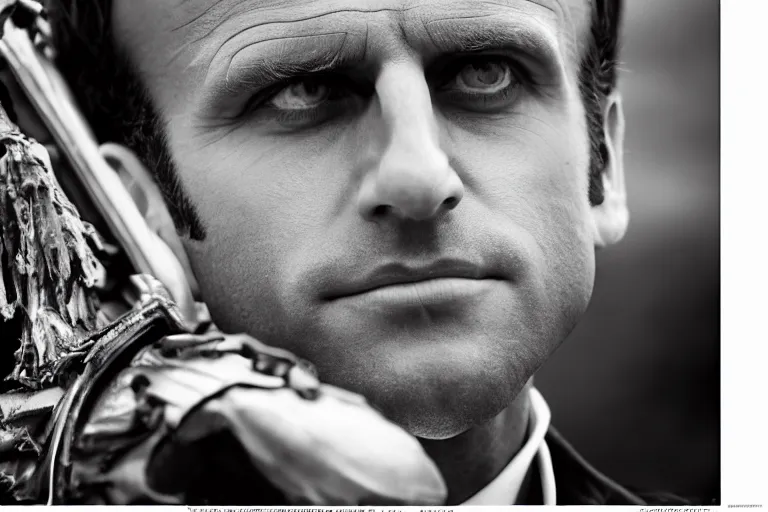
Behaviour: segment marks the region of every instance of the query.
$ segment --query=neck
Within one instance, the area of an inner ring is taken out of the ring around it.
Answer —
[[[530,414],[529,389],[533,383],[529,382],[518,395],[514,402],[487,423],[473,427],[455,437],[443,440],[421,440],[422,445],[429,456],[434,460],[442,474],[448,488],[448,496],[446,505],[455,505],[463,502],[475,494],[495,478],[508,464],[521,449],[525,441]]]

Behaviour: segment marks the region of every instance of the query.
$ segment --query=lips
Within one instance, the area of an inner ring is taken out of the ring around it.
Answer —
[[[325,297],[328,301],[366,296],[373,297],[391,302],[411,302],[415,300],[428,300],[433,299],[450,300],[452,297],[477,291],[481,281],[498,280],[499,277],[483,266],[472,262],[454,259],[435,261],[425,265],[394,263],[384,265],[359,278],[352,278],[335,286]]]

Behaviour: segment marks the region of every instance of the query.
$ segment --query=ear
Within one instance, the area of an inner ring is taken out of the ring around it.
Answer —
[[[594,238],[596,247],[603,247],[621,241],[628,227],[629,215],[627,205],[623,162],[624,118],[621,97],[618,92],[614,92],[607,99],[604,111],[604,128],[607,159],[604,164],[602,177],[604,193],[604,199],[602,203],[592,207],[592,212],[594,227]]]
[[[197,296],[197,284],[186,254],[160,190],[149,171],[132,151],[124,146],[112,143],[107,143],[100,146],[100,152],[109,165],[117,174],[150,228],[168,247],[174,254],[184,270],[193,295]]]

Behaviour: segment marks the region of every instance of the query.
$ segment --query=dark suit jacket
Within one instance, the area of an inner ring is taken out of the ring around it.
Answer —
[[[551,455],[556,485],[557,505],[684,505],[688,503],[685,499],[671,494],[658,492],[650,493],[633,492],[602,474],[587,462],[554,428],[550,427],[545,437]],[[539,505],[543,503],[542,492],[538,464],[532,464],[523,486],[524,492],[519,496],[517,504],[526,505]]]
[[[575,450],[554,428],[550,427],[545,438],[551,454],[556,483],[557,505],[689,505],[689,502],[675,495],[663,493],[640,493],[631,491],[605,476],[589,464]],[[543,505],[541,484],[538,465],[533,463],[527,474],[517,504],[522,505]],[[0,482],[0,504],[11,504],[15,503],[9,493],[8,482]]]

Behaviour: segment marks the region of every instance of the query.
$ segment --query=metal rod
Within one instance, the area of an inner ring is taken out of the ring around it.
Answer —
[[[75,107],[65,82],[51,62],[40,54],[31,41],[28,32],[15,26],[11,20],[7,19],[0,45],[0,52],[7,61],[17,80],[50,131],[59,148],[67,158],[73,170],[137,272],[151,274],[166,286],[187,320],[194,321],[196,308],[183,268],[171,251],[159,245],[163,243],[149,227],[117,175],[100,154],[98,144],[83,117]]]

